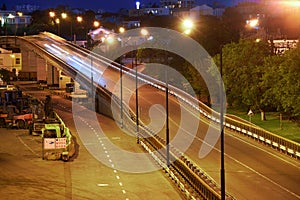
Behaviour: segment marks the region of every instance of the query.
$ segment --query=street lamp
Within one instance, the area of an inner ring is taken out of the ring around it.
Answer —
[[[69,17],[70,21],[70,40],[72,43],[73,39],[73,31],[72,28],[73,30],[72,23],[72,19],[70,18]],[[62,19],[66,20],[68,17],[67,13],[64,12],[62,13],[61,14]]]
[[[138,103],[139,105],[138,100],[138,79],[137,64],[137,56],[135,56],[135,76],[136,84],[135,82],[136,86],[136,123],[137,139],[137,143],[139,143],[139,118]],[[140,32],[142,36],[147,36],[149,34],[147,30],[145,29],[141,29],[141,32]]]
[[[56,17],[55,22],[57,25],[57,34],[60,35],[60,20],[61,19],[57,18]]]
[[[62,14],[61,12],[61,17],[64,19],[68,18],[67,17],[67,15],[64,11]]]
[[[50,10],[49,15],[52,19],[53,18],[56,16],[55,12],[51,11]]]
[[[188,35],[190,34],[192,29],[194,26],[194,22],[190,19],[185,19],[185,21],[184,19],[182,23],[183,33],[187,35]]]
[[[259,24],[259,20],[257,19],[250,19],[252,20],[247,20],[246,23],[249,27],[250,28],[252,29],[257,27]]]
[[[120,27],[119,30],[120,33],[124,33],[125,32],[125,28],[124,27]]]
[[[136,90],[136,124],[137,138],[137,142],[139,145],[139,118],[138,103],[138,79],[137,64],[137,57],[135,54],[135,78],[136,82],[135,80]]]
[[[81,16],[77,16],[76,19],[77,22],[80,23],[84,20],[83,19]],[[76,28],[75,30],[74,33],[75,31],[74,36],[74,42],[76,45]],[[72,22],[71,25],[72,27]]]
[[[93,60],[92,55],[90,55],[91,63],[90,64],[91,78],[91,99],[94,98],[94,90],[93,92],[94,88],[94,84],[93,81],[94,83],[93,78]]]
[[[166,162],[168,167],[170,164],[170,159],[169,142],[169,104],[168,95],[169,91],[168,86],[168,69],[166,65],[165,69],[166,67],[165,74],[165,85],[166,89],[165,87],[166,103],[165,101],[166,107]],[[168,56],[166,56],[167,62],[169,62]],[[167,55],[167,52],[166,53]]]
[[[57,34],[60,35],[60,20],[57,16],[56,18],[56,13],[54,11],[50,11],[49,13],[49,17],[53,20],[51,21],[54,22],[57,26]]]
[[[121,62],[120,63],[120,109],[121,117],[120,115],[121,121],[121,128],[123,128],[123,79],[122,81],[123,75],[123,66]],[[121,27],[120,26],[119,31],[121,34],[125,32],[125,28],[124,27]]]
[[[100,22],[98,21],[94,21],[93,24],[94,27],[97,28],[100,26]]]
[[[223,45],[221,45],[220,50],[220,129],[221,135],[220,133],[221,141],[221,163],[220,175],[221,181],[221,200],[225,200],[225,193],[226,195],[225,186],[225,171],[224,148],[224,120],[223,101],[223,92],[222,83],[222,79],[223,73],[222,75],[223,59]]]

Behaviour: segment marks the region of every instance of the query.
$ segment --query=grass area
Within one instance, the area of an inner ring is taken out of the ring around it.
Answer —
[[[268,131],[286,138],[294,141],[300,143],[300,127],[295,123],[289,120],[283,119],[280,127],[280,120],[279,113],[275,112],[269,112],[267,113],[266,114],[266,120],[264,121],[261,120],[261,116],[260,113],[254,113],[254,114],[251,118],[251,122],[256,125]],[[249,121],[249,116],[247,115],[247,111],[243,111],[231,109],[227,109],[227,113],[230,114],[235,115],[239,117],[248,121]]]

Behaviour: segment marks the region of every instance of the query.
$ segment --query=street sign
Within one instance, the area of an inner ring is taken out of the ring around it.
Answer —
[[[252,119],[251,119],[254,114],[252,110],[250,109],[248,113],[250,123],[251,121],[252,123]]]
[[[66,148],[67,140],[67,138],[44,138],[44,149],[59,149]]]
[[[62,148],[66,148],[66,143],[67,143],[66,139],[68,138],[56,138],[55,141],[56,139],[55,144],[55,148],[58,149]]]
[[[44,149],[55,149],[55,138],[44,138]]]
[[[253,111],[250,109],[248,113],[248,116],[250,116],[254,115]]]

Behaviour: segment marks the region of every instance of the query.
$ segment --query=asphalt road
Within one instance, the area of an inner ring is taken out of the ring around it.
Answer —
[[[90,152],[86,148],[87,144],[83,145],[74,125],[73,115],[71,111],[72,105],[70,101],[53,95],[53,99],[56,110],[69,128],[76,138],[78,145],[78,152],[69,162],[57,161],[50,161],[42,160],[41,153],[41,138],[38,136],[32,136],[28,134],[28,130],[7,129],[3,128],[0,129],[0,169],[1,173],[0,178],[0,193],[1,199],[108,199],[122,199],[126,200],[137,199],[184,199],[184,197],[169,177],[161,170],[144,173],[131,173],[117,169],[116,163],[120,162],[114,159],[114,153],[108,142],[109,140],[123,148],[129,151],[143,153],[141,146],[136,144],[135,138],[123,133],[114,123],[111,119],[98,115],[99,122],[86,119],[89,122],[85,128],[86,134],[93,131],[93,123],[101,123],[103,127],[109,129],[109,135],[101,141],[93,141],[96,143],[88,145],[101,147],[98,152],[99,156],[107,160],[110,166],[104,164]],[[148,156],[147,165],[154,166],[157,164]],[[140,163],[128,163],[134,167]],[[45,97],[44,93],[38,92],[40,96]]]

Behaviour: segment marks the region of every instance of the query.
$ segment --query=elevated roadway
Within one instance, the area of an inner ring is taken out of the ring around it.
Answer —
[[[241,136],[227,130],[225,136],[225,154],[226,190],[237,199],[300,199],[300,165],[299,160],[292,158],[244,136]],[[213,128],[212,135],[218,135],[218,125],[209,122],[188,106],[180,106],[181,102],[175,97],[170,95],[169,99],[170,119],[170,134],[171,140],[176,139],[176,135],[179,131],[182,142],[192,140],[192,143],[185,152],[186,155],[218,183],[220,178],[220,156],[219,143],[216,144],[211,152],[203,158],[199,158],[199,149],[206,143],[203,143],[206,134],[209,127]],[[95,83],[101,86],[111,93],[118,93],[120,92],[116,86],[119,80],[119,70],[109,67],[109,62],[104,59],[100,59],[89,53],[83,52],[62,40],[43,35],[43,36],[38,35],[25,38],[36,45],[48,54],[62,63],[65,63],[62,69],[72,73],[68,75],[75,75],[80,74],[88,80],[93,76]],[[146,125],[148,124],[164,139],[165,135],[164,125],[160,125],[164,119],[164,113],[163,109],[165,104],[165,92],[157,89],[149,85],[145,85],[139,88],[139,100],[140,118]],[[129,76],[123,83],[123,91],[124,99],[128,98],[128,106],[135,112],[135,80],[133,76]],[[191,137],[189,127],[198,127],[196,135]],[[176,141],[175,146],[180,148],[180,141]],[[154,104],[160,104],[162,107],[153,107]],[[150,109],[155,109],[154,115],[150,116],[148,115],[154,111]],[[184,119],[189,119],[184,121],[184,126],[181,125]],[[92,66],[92,70],[88,68]]]

